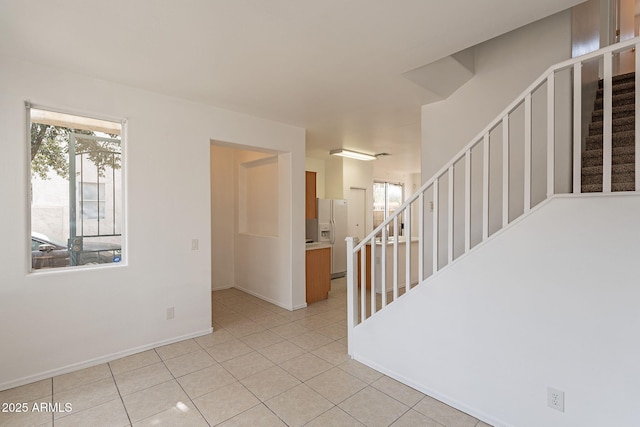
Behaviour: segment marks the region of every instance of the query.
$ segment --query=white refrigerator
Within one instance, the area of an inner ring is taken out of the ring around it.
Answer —
[[[314,229],[311,234],[312,239],[316,241],[331,244],[332,262],[332,269],[331,267],[332,278],[341,277],[346,274],[347,255],[346,252],[346,241],[348,226],[347,201],[336,199],[317,199],[317,218],[312,227]]]

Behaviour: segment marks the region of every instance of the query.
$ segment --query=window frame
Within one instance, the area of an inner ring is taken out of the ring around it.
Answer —
[[[33,103],[25,100],[24,122],[25,160],[26,165],[24,179],[24,188],[26,192],[25,203],[25,235],[28,239],[29,246],[25,252],[26,274],[31,275],[52,274],[92,269],[115,268],[122,268],[129,265],[128,237],[128,207],[127,162],[128,120],[122,116],[118,117],[101,114],[88,113],[68,109],[52,107],[46,105]],[[32,203],[33,197],[32,178],[31,143],[31,127],[32,121],[31,110],[37,110],[74,116],[91,120],[98,120],[120,124],[120,166],[121,194],[119,198],[121,206],[121,223],[120,258],[118,262],[80,265],[51,268],[34,269],[32,255]]]

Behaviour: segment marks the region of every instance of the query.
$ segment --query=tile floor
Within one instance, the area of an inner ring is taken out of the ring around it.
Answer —
[[[329,299],[315,303],[304,309],[290,312],[234,289],[213,292],[212,297],[214,333],[154,349],[90,368],[0,392],[0,402],[26,402],[29,410],[25,413],[0,413],[0,426],[303,426],[375,426],[488,427],[485,423],[425,395],[348,358],[346,350],[346,288],[344,279],[333,280]],[[33,411],[33,405],[60,405],[57,411]],[[72,412],[64,412],[64,403],[71,403]]]

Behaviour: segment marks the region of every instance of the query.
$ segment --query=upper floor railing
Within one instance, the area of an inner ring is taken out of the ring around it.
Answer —
[[[640,39],[636,38],[552,66],[532,84],[398,209],[369,235],[356,245],[353,238],[347,238],[348,322],[350,353],[354,328],[406,292],[471,250],[555,193],[582,193],[582,153],[588,142],[587,133],[593,112],[596,93],[600,91],[602,102],[602,124],[591,128],[591,136],[600,132],[602,144],[602,193],[612,192],[612,173],[613,75],[640,69],[640,55],[635,55]],[[635,121],[635,165],[640,163],[638,108],[630,112]],[[389,237],[389,229],[400,230],[404,227],[404,237]],[[640,173],[635,173],[635,189],[640,189]],[[638,105],[639,92],[635,91],[634,103]],[[637,88],[640,74],[632,78]]]

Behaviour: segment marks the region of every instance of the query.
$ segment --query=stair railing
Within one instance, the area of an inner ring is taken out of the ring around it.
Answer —
[[[585,143],[583,102],[593,105],[591,100],[583,100],[584,86],[596,84],[600,77],[603,81],[604,116],[603,121],[603,193],[611,193],[612,127],[612,79],[616,63],[625,55],[634,55],[632,68],[637,71],[640,67],[640,55],[633,54],[640,46],[640,38],[634,38],[552,66],[536,80],[455,156],[428,180],[389,217],[362,241],[358,242],[352,237],[347,237],[347,274],[348,336],[349,354],[352,356],[354,329],[401,296],[471,250],[555,193],[581,193],[582,150]],[[635,165],[640,164],[639,130],[640,124],[639,109],[635,108]],[[391,224],[395,234],[404,226],[404,237],[388,237]],[[635,188],[640,190],[640,173],[635,173]],[[596,70],[595,79],[588,81],[589,70]],[[640,91],[635,91],[635,105],[639,105]],[[635,86],[639,87],[640,73],[635,73]],[[565,133],[558,131],[564,127]]]

